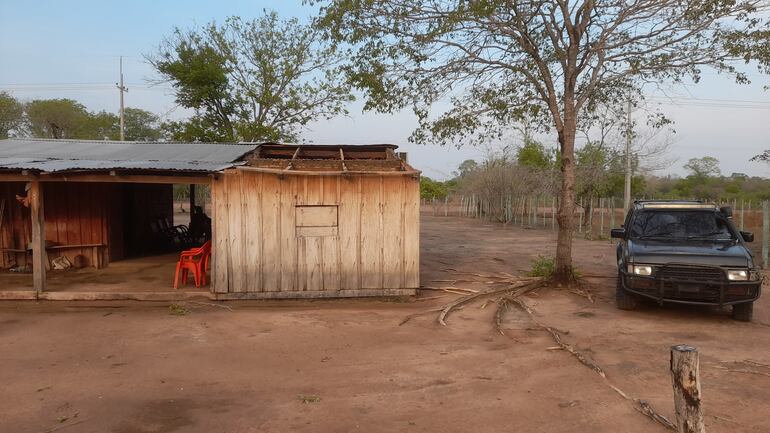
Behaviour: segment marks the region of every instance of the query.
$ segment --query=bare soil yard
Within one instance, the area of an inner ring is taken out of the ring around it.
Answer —
[[[663,427],[641,414],[607,385],[613,384],[632,397],[647,400],[657,411],[673,420],[673,403],[668,366],[669,346],[684,342],[699,347],[707,430],[711,432],[770,432],[770,350],[770,296],[759,299],[753,323],[732,322],[728,312],[688,307],[646,307],[634,312],[616,310],[612,301],[615,269],[614,248],[608,241],[576,241],[576,262],[582,274],[606,277],[590,279],[595,302],[560,288],[542,289],[525,297],[540,322],[564,331],[564,339],[607,372],[607,383],[565,351],[553,349],[552,336],[535,327],[527,315],[512,308],[503,318],[506,337],[495,332],[495,304],[476,302],[451,315],[446,328],[437,323],[435,314],[418,317],[399,327],[404,316],[441,306],[457,295],[424,290],[418,300],[394,301],[371,300],[258,302],[217,304],[188,302],[171,311],[168,304],[19,302],[0,302],[0,432],[290,432],[665,432]],[[441,286],[462,277],[458,272],[524,274],[537,254],[552,253],[554,241],[551,231],[515,228],[468,219],[423,216],[422,233],[422,285]],[[484,289],[484,278],[474,277],[475,282],[457,281],[454,286]]]

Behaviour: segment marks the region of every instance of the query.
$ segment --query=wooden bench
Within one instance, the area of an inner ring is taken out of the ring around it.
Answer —
[[[91,261],[90,265],[100,270],[103,266],[102,254],[103,248],[107,246],[104,244],[80,244],[78,245],[58,245],[45,247],[47,251],[56,251],[70,249],[91,249]]]
[[[91,260],[90,265],[98,269],[104,268],[103,257],[103,249],[107,246],[104,244],[80,244],[78,245],[50,245],[46,247],[46,253],[50,251],[57,251],[71,249],[91,249]],[[25,254],[25,266],[31,262],[32,248],[26,249],[2,248],[0,252],[8,255],[7,258],[12,255],[21,254]],[[50,261],[47,253],[45,258],[46,268],[50,270]]]

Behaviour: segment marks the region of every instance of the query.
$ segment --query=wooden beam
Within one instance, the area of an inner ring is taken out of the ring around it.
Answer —
[[[53,175],[41,174],[40,181],[45,182],[49,182],[53,181],[60,182],[90,182],[113,183],[136,183],[159,184],[211,184],[211,176],[173,176],[151,175],[117,175],[113,176],[107,175],[94,175],[90,174],[76,175]]]
[[[339,149],[341,163],[343,171],[346,172],[349,170],[345,164],[344,152],[342,148]]]
[[[301,146],[297,146],[297,147],[295,151],[285,170],[290,170],[293,168],[293,164],[294,162],[297,158],[300,152]]]
[[[35,180],[31,182],[31,187],[28,193],[30,203],[32,226],[33,275],[33,287],[38,294],[45,290],[46,274],[45,227],[42,188],[39,181]]]
[[[213,175],[203,176],[199,175],[195,176],[174,176],[152,175],[121,175],[117,174],[113,175],[106,174],[102,175],[92,174],[49,174],[43,173],[37,178],[31,175],[4,173],[0,173],[0,182],[29,182],[35,179],[41,182],[67,182],[110,183],[137,183],[160,184],[210,184],[212,180]]]
[[[16,173],[0,173],[0,182],[28,182],[34,179],[30,176]]]
[[[190,184],[189,187],[189,210],[191,216],[194,208],[196,204],[196,185],[194,184]]]

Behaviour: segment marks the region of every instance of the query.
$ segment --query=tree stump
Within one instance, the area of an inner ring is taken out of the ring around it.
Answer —
[[[705,429],[701,404],[701,389],[699,381],[699,358],[697,349],[687,345],[676,345],[671,347],[671,359],[670,364],[674,396],[677,428],[680,433],[705,433]]]

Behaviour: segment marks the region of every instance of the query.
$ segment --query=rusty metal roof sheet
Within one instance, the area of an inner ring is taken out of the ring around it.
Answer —
[[[133,170],[215,172],[243,164],[242,158],[256,148],[256,144],[181,143],[151,142],[131,142],[84,140],[22,139],[15,139],[0,140],[0,170],[36,170],[49,173],[84,170]]]

